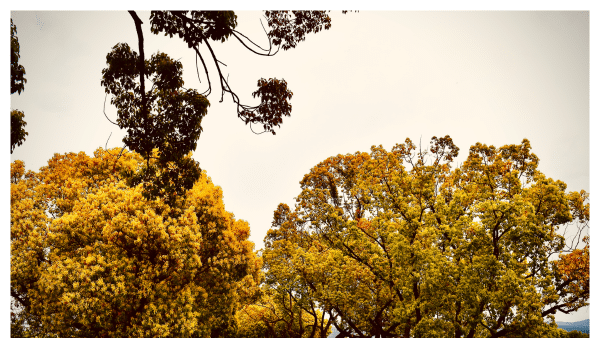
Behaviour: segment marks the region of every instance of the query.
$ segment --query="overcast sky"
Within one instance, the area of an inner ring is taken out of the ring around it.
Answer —
[[[255,56],[234,40],[212,44],[233,88],[243,103],[256,104],[251,95],[259,78],[284,78],[293,92],[291,117],[285,118],[276,136],[265,134],[257,136],[236,116],[236,108],[228,95],[221,104],[216,74],[212,67],[213,94],[209,98],[211,105],[202,123],[203,129],[194,157],[217,185],[222,186],[226,209],[250,223],[252,240],[259,249],[272,220],[273,212],[279,203],[294,204],[294,199],[300,192],[299,181],[314,166],[330,156],[368,150],[373,145],[382,145],[388,150],[408,137],[427,146],[431,137],[450,135],[460,150],[459,160],[465,160],[470,146],[478,142],[497,146],[518,144],[526,137],[540,160],[539,169],[548,176],[566,182],[569,190],[590,190],[589,77],[589,12],[436,12],[363,11],[344,15],[333,11],[331,30],[310,35],[293,50],[283,51],[272,57]],[[27,169],[38,170],[56,153],[83,151],[90,155],[108,142],[109,148],[122,146],[123,132],[103,116],[104,90],[100,83],[102,69],[106,67],[106,55],[116,43],[126,42],[137,52],[137,37],[133,21],[126,11],[64,12],[11,12],[21,48],[20,62],[26,70],[25,92],[10,96],[10,108],[24,111],[28,135],[24,144],[16,149],[10,160],[24,160]],[[183,63],[185,86],[204,91],[206,82],[201,68],[202,84],[197,79],[194,54],[180,39],[150,34],[149,12],[138,12],[143,24],[146,57],[160,50]],[[267,40],[260,24],[261,12],[238,12],[238,30],[265,47]],[[557,320],[571,321],[589,318],[587,307],[572,316],[556,315]],[[116,120],[116,111],[108,97],[105,113]]]

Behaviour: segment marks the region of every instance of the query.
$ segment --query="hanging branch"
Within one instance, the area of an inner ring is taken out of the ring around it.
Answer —
[[[113,124],[119,126],[118,124],[109,119],[105,112],[105,108],[106,100],[108,93],[105,94],[105,99],[103,108],[103,112],[107,120]],[[109,137],[110,139],[110,136]]]
[[[150,18],[153,34],[161,32],[169,36],[179,35],[188,46],[196,52],[196,69],[198,78],[200,82],[197,58],[201,60],[210,87],[201,94],[208,95],[212,92],[212,82],[205,62],[199,50],[199,45],[205,43],[212,57],[218,72],[219,82],[222,92],[219,102],[223,102],[225,93],[229,93],[237,107],[238,118],[250,125],[251,131],[256,134],[267,132],[275,134],[274,127],[281,125],[283,116],[289,116],[291,112],[291,104],[287,101],[292,98],[292,93],[287,87],[285,80],[273,78],[267,80],[259,79],[258,88],[251,96],[260,98],[261,102],[256,106],[250,106],[242,104],[238,95],[234,92],[222,70],[220,65],[227,65],[217,58],[209,40],[224,42],[229,37],[233,35],[245,48],[255,54],[263,56],[274,56],[282,46],[284,50],[295,48],[298,43],[304,40],[306,35],[310,33],[316,33],[331,26],[331,20],[325,11],[265,11],[265,18],[271,30],[268,33],[261,19],[261,25],[269,43],[268,48],[263,48],[247,36],[234,29],[237,25],[235,13],[228,11],[219,12],[187,11],[153,11]],[[252,129],[252,124],[263,124],[264,132],[257,132]],[[273,46],[278,46],[274,52]]]
[[[271,53],[272,49],[272,43],[270,38],[269,41],[269,48],[268,50],[263,48],[259,46],[250,39],[243,34],[238,31],[234,30],[233,29],[232,34],[244,47],[245,47],[250,51],[258,55],[265,56],[273,56],[277,54],[279,50],[279,45],[277,50],[273,53]],[[244,43],[240,37],[237,36],[240,35],[258,48],[266,52],[268,53],[261,53],[254,50]]]
[[[171,37],[178,35],[196,54],[196,69],[199,82],[201,82],[197,59],[200,58],[208,81],[208,88],[201,94],[205,97],[212,93],[212,84],[206,63],[199,50],[199,44],[206,43],[217,68],[220,86],[222,90],[220,102],[223,101],[225,93],[229,93],[237,107],[238,118],[247,123],[254,134],[269,132],[275,134],[274,127],[281,125],[283,116],[289,116],[291,112],[291,105],[288,101],[292,96],[292,92],[288,89],[285,80],[273,78],[266,80],[262,78],[258,80],[258,88],[251,96],[260,98],[260,105],[250,106],[242,104],[238,96],[232,89],[220,66],[225,64],[217,58],[207,40],[225,42],[231,35],[252,53],[263,56],[273,56],[282,48],[286,50],[294,48],[309,34],[329,29],[331,25],[331,19],[326,11],[265,11],[264,17],[269,28],[268,32],[261,19],[260,22],[268,41],[268,48],[264,48],[242,33],[236,30],[237,17],[233,11],[152,11],[150,16],[151,32],[155,34],[162,33]],[[132,60],[139,70],[134,70],[134,74],[139,72],[140,113],[137,117],[136,137],[149,137],[147,128],[142,126],[152,122],[147,120],[152,118],[150,111],[149,102],[154,100],[145,89],[145,78],[149,75],[146,65],[142,27],[143,22],[134,10],[127,11],[133,19],[138,37],[139,59]],[[263,124],[264,132],[257,133],[252,128],[252,124]]]
[[[199,57],[203,65],[204,70],[207,77],[208,85],[209,85],[207,90],[202,93],[202,95],[207,96],[212,92],[211,84],[209,74],[205,63],[203,59],[201,54],[198,49],[198,46],[192,46],[195,51],[197,56],[196,59],[196,68],[199,81],[201,83],[198,70],[198,65],[197,61]]]
[[[223,97],[225,92],[233,93],[230,89],[225,79],[222,74],[219,64],[219,62],[215,55],[213,50],[212,49],[208,40],[204,39],[203,41],[205,42],[211,54],[217,68],[217,69],[222,90],[222,93],[221,98],[219,102],[223,102]]]

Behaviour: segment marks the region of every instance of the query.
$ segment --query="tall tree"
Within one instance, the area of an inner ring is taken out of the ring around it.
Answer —
[[[255,293],[260,274],[261,263],[248,239],[250,230],[247,222],[238,220],[224,209],[221,189],[204,173],[177,203],[179,210],[172,214],[170,206],[161,199],[148,200],[142,197],[142,186],[128,187],[121,173],[139,168],[143,160],[139,154],[127,152],[118,159],[109,152],[99,148],[92,158],[83,153],[56,154],[39,172],[25,172],[22,161],[15,161],[11,166],[11,328],[14,336],[29,337],[221,337],[235,329],[235,313],[240,304]]]
[[[19,64],[20,52],[20,47],[17,35],[17,28],[14,24],[11,17],[11,95],[17,92],[19,95],[24,89],[24,85],[27,81],[24,76],[26,72],[23,66]],[[25,130],[25,125],[27,124],[24,119],[24,112],[15,109],[11,111],[11,125],[10,123],[11,131],[11,155],[16,147],[22,145],[25,139],[28,134]]]
[[[318,164],[301,181],[301,189],[294,212],[283,204],[276,210],[273,225],[265,240],[265,257],[274,257],[284,269],[278,268],[266,273],[282,280],[293,274],[300,289],[311,290],[302,295],[320,305],[328,313],[341,337],[546,337],[559,334],[553,321],[555,312],[570,313],[589,304],[589,252],[588,237],[584,237],[583,248],[577,243],[567,243],[559,231],[575,226],[578,238],[590,222],[588,196],[585,191],[566,193],[566,183],[548,178],[537,169],[539,158],[531,152],[529,141],[498,148],[477,143],[471,147],[467,160],[452,170],[452,162],[459,152],[449,136],[432,139],[430,150],[417,149],[410,139],[388,151],[380,147],[372,147],[371,152],[334,156]]]
[[[281,125],[283,116],[290,116],[292,106],[289,102],[293,95],[284,79],[258,79],[258,89],[251,94],[262,101],[258,106],[243,105],[221,71],[221,64],[211,46],[211,42],[224,42],[233,37],[254,54],[274,56],[280,48],[286,49],[294,48],[310,33],[315,33],[331,27],[331,20],[325,11],[266,11],[265,15],[270,31],[266,34],[269,38],[269,48],[261,48],[236,29],[238,16],[232,11],[152,11],[149,20],[152,33],[156,34],[163,33],[172,37],[177,34],[188,47],[193,49],[201,62],[206,76],[208,87],[203,93],[183,88],[181,64],[162,53],[156,54],[146,61],[144,47],[143,22],[135,11],[129,11],[135,25],[138,38],[138,54],[126,44],[117,44],[107,56],[107,68],[103,70],[102,84],[107,94],[112,94],[111,103],[117,107],[118,118],[115,124],[128,131],[124,141],[125,145],[149,160],[156,148],[156,166],[152,168],[148,166],[135,177],[130,177],[132,185],[142,183],[146,186],[145,197],[167,196],[167,202],[191,187],[200,174],[198,163],[185,156],[195,149],[201,130],[201,120],[206,115],[209,102],[207,98],[212,92],[213,86],[201,48],[203,44],[209,57],[215,64],[221,93],[220,102],[228,93],[236,104],[238,117],[247,124],[263,124],[263,132],[275,133],[274,128]],[[148,91],[145,87],[145,78],[150,78],[152,85]]]

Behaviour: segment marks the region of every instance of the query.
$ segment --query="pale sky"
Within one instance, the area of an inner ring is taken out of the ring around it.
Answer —
[[[459,161],[466,158],[469,147],[477,142],[493,145],[518,144],[525,138],[530,140],[533,152],[540,158],[540,170],[548,176],[566,182],[569,190],[590,190],[589,12],[448,12],[361,11],[344,15],[332,11],[332,29],[309,36],[293,50],[283,51],[272,57],[255,56],[234,40],[212,44],[232,87],[243,103],[257,104],[251,96],[260,77],[284,78],[293,92],[291,117],[285,118],[276,136],[265,134],[257,136],[238,118],[230,95],[221,104],[216,72],[213,65],[211,103],[194,157],[217,185],[223,188],[225,208],[250,223],[252,240],[258,250],[271,223],[274,209],[282,202],[292,206],[300,190],[299,181],[315,165],[331,156],[368,150],[373,145],[382,145],[388,150],[408,137],[426,147],[432,137],[450,135],[460,150]],[[11,12],[20,43],[21,65],[25,66],[27,82],[23,93],[10,95],[10,108],[24,111],[28,135],[24,144],[15,150],[9,160],[24,160],[27,169],[38,170],[56,153],[85,151],[89,156],[108,141],[109,148],[122,146],[123,131],[106,120],[102,112],[105,94],[100,82],[107,54],[116,43],[126,42],[137,52],[137,37],[133,21],[127,11],[61,12]],[[149,12],[137,12],[143,22],[146,58],[160,50],[183,63],[185,86],[203,91],[206,87],[204,72],[200,67],[202,83],[196,78],[195,55],[180,39],[150,34]],[[260,23],[261,12],[238,12],[238,29],[263,47],[268,44]],[[586,307],[571,316],[556,314],[558,321],[575,321],[590,317]],[[116,111],[108,97],[106,114],[115,121]]]

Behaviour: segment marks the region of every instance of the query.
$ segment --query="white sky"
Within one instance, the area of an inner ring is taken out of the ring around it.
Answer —
[[[258,103],[250,97],[260,77],[284,78],[293,92],[291,118],[285,118],[275,137],[269,134],[255,135],[237,117],[230,95],[221,104],[216,72],[212,71],[213,93],[209,98],[211,104],[194,157],[223,190],[226,209],[250,223],[252,241],[260,248],[276,207],[281,201],[293,207],[295,197],[300,193],[299,181],[315,165],[330,156],[369,150],[371,145],[382,145],[388,150],[408,137],[426,147],[431,137],[450,135],[460,150],[459,160],[464,160],[471,145],[480,142],[497,146],[518,143],[526,137],[541,160],[539,169],[548,176],[566,182],[569,190],[590,190],[589,12],[436,12],[362,11],[344,15],[332,12],[332,29],[309,35],[295,50],[283,51],[273,57],[260,57],[249,52],[235,40],[212,44],[218,58],[228,66],[221,69],[229,74],[230,84],[243,103]],[[102,112],[105,95],[100,83],[106,55],[116,43],[126,42],[137,52],[137,37],[133,21],[126,11],[64,12],[28,12],[10,13],[18,30],[21,58],[19,62],[26,70],[25,92],[10,96],[10,108],[24,111],[28,135],[24,144],[16,149],[9,161],[24,160],[27,169],[38,170],[56,153],[83,151],[90,155],[108,141],[109,148],[122,146],[123,131],[106,120]],[[137,12],[143,22],[146,59],[159,50],[183,62],[185,86],[204,91],[206,81],[201,67],[202,84],[197,80],[194,53],[179,39],[150,34],[149,12]],[[265,46],[267,41],[260,24],[261,12],[238,12],[238,30]],[[586,307],[571,316],[556,314],[558,321],[575,321],[590,317]],[[117,114],[108,97],[106,114],[114,120]]]

